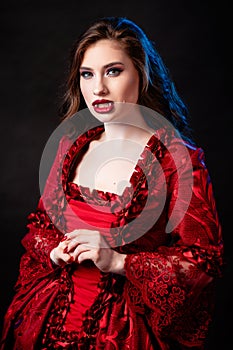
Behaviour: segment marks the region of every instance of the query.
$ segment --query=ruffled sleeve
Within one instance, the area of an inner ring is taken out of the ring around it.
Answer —
[[[209,174],[204,161],[204,155],[202,149],[190,150],[192,163],[193,185],[192,196],[187,210],[182,220],[171,234],[170,245],[159,247],[152,252],[144,251],[139,253],[126,255],[125,267],[127,280],[125,294],[132,309],[146,315],[148,322],[161,343],[161,349],[176,348],[177,342],[184,346],[201,348],[206,337],[211,319],[213,306],[213,284],[216,277],[221,276],[223,263],[223,246],[220,226],[215,204],[212,185]],[[178,187],[178,180],[177,173],[171,170],[172,166],[168,166],[166,175],[168,186],[168,205],[166,209],[168,218],[171,214],[177,199]],[[180,181],[185,181],[188,171],[188,162],[184,162]]]
[[[28,216],[28,220],[27,227],[28,231],[22,240],[22,244],[25,250],[20,260],[19,274],[15,286],[15,294],[10,305],[5,315],[1,342],[0,345],[1,350],[13,348],[11,343],[12,339],[12,332],[14,332],[16,341],[14,349],[21,348],[23,343],[28,349],[33,349],[35,345],[50,307],[58,291],[57,287],[62,277],[67,272],[59,267],[55,267],[50,260],[50,251],[56,246],[63,236],[63,234],[52,221],[47,211],[48,203],[45,205],[46,199],[50,199],[50,204],[51,212],[56,202],[56,198],[60,191],[58,182],[60,169],[62,164],[63,150],[65,140],[63,137],[59,144],[57,152],[47,180],[43,194],[39,200],[36,210]],[[50,196],[53,192],[53,197]]]
[[[36,210],[28,215],[27,222],[28,233],[22,238],[22,244],[25,250],[25,251],[21,258],[20,263],[19,275],[15,287],[16,290],[21,290],[29,288],[31,284],[34,285],[35,280],[46,276],[52,273],[53,274],[57,268],[53,265],[50,259],[50,252],[59,242],[63,236],[63,234],[56,226],[48,213],[52,212],[59,199],[59,194],[61,185],[59,183],[59,174],[64,156],[65,146],[67,142],[66,137],[63,137],[59,143],[56,155],[48,176],[43,193],[39,200]]]

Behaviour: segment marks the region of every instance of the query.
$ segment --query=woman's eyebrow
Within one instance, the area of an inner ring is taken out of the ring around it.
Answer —
[[[125,65],[121,62],[117,61],[116,62],[112,62],[107,64],[102,67],[105,68],[105,69],[111,67],[111,66],[119,64],[124,66]],[[88,67],[81,66],[80,69],[81,70],[92,70],[92,68]]]

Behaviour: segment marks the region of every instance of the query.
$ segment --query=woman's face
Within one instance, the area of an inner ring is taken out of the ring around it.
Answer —
[[[96,117],[103,122],[111,120],[116,116],[116,109],[122,104],[117,104],[117,102],[124,102],[136,104],[138,100],[139,92],[139,76],[137,71],[128,55],[124,51],[118,42],[112,40],[104,39],[92,44],[86,51],[80,67],[80,85],[81,91],[87,106],[93,114]]]

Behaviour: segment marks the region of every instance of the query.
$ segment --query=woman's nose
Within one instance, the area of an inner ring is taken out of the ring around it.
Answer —
[[[93,94],[97,96],[104,95],[106,95],[108,92],[108,90],[106,86],[103,82],[104,81],[100,80],[97,82],[96,83],[93,90]]]

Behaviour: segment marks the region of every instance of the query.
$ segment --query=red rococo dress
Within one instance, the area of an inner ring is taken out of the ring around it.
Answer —
[[[20,272],[15,288],[15,295],[6,313],[0,350],[43,350],[47,349],[114,350],[150,350],[203,349],[206,339],[213,312],[213,292],[216,278],[221,276],[223,253],[221,230],[214,200],[211,181],[205,163],[202,149],[185,144],[187,154],[180,151],[185,146],[180,140],[172,137],[168,140],[166,130],[160,130],[151,137],[143,151],[130,180],[131,186],[126,188],[122,195],[96,190],[91,191],[72,182],[72,170],[79,154],[90,142],[103,132],[103,126],[98,126],[86,132],[70,145],[69,137],[63,137],[59,145],[58,151],[36,211],[28,216],[28,232],[22,241],[25,251],[20,263]],[[126,276],[102,272],[90,261],[86,261],[81,264],[73,263],[62,267],[54,266],[50,260],[50,251],[59,243],[65,232],[69,232],[77,228],[90,228],[97,227],[112,247],[120,253],[127,254],[125,265]],[[182,212],[182,204],[189,202],[181,220],[171,232],[167,232],[167,223],[174,209]],[[191,171],[193,181],[192,194],[190,200],[185,191],[181,192],[180,182],[184,185]],[[181,153],[179,171],[174,161],[174,152]],[[178,199],[181,204],[176,206]],[[169,143],[169,147],[163,146]]]

